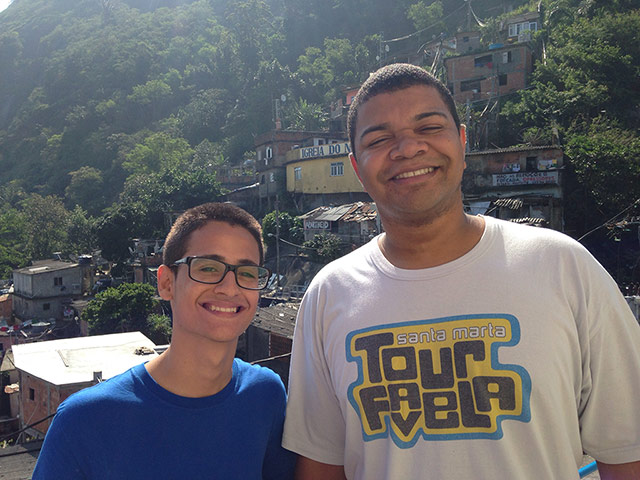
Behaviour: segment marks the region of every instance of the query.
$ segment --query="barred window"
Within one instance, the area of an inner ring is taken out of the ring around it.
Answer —
[[[330,174],[332,176],[343,176],[344,174],[344,166],[343,162],[333,162],[335,163],[331,163],[331,167]]]

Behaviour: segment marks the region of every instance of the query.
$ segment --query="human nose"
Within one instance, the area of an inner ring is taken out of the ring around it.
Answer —
[[[236,272],[230,269],[228,269],[221,280],[221,281],[214,285],[217,291],[231,295],[238,291],[240,288],[237,283],[235,275],[236,275]]]
[[[428,147],[427,143],[413,132],[403,131],[396,134],[396,141],[393,148],[390,153],[393,160],[399,159],[412,158],[419,154],[425,153],[427,151]]]

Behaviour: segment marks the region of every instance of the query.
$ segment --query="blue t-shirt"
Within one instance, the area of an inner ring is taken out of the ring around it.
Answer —
[[[74,394],[61,404],[47,434],[34,472],[33,479],[195,479],[268,479],[279,480],[291,478],[296,457],[280,446],[286,399],[283,385],[278,376],[269,369],[250,365],[235,358],[232,379],[225,388],[213,396],[201,398],[186,398],[171,393],[156,383],[143,365],[139,365],[109,380]]]

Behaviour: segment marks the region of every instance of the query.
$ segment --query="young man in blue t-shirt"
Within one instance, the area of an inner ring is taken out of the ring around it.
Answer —
[[[163,264],[158,271],[158,289],[160,296],[172,304],[173,326],[171,345],[162,355],[93,387],[80,391],[61,404],[46,437],[34,474],[33,479],[124,479],[128,478],[207,479],[286,479],[291,477],[295,456],[280,446],[285,404],[284,386],[276,374],[265,368],[253,366],[234,358],[238,337],[249,325],[257,308],[260,290],[266,286],[270,272],[262,266],[263,252],[260,225],[250,214],[230,204],[210,203],[190,209],[178,218],[167,237],[163,254]]]

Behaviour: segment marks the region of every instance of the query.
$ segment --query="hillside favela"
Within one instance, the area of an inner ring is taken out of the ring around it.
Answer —
[[[240,207],[260,222],[265,259],[233,261],[209,251],[209,261],[224,269],[221,279],[209,280],[211,265],[196,270],[197,252],[173,258],[170,272],[212,292],[231,276],[250,300],[233,311],[249,313],[246,328],[239,329],[234,357],[267,368],[288,392],[293,342],[299,312],[349,310],[351,290],[334,299],[313,282],[324,267],[335,261],[377,242],[392,266],[394,262],[380,239],[393,235],[389,197],[368,186],[383,177],[354,170],[362,137],[350,138],[347,114],[362,85],[379,68],[399,63],[420,67],[448,87],[463,131],[462,207],[466,216],[560,232],[581,245],[614,281],[611,295],[623,298],[637,322],[640,317],[640,7],[636,0],[34,0],[9,0],[0,7],[0,479],[65,478],[35,467],[60,403],[141,365],[165,388],[159,367],[172,342],[178,284],[166,295],[163,265],[166,234],[187,209],[211,202]],[[500,314],[509,320],[507,329],[497,321],[450,331],[489,346],[481,353],[442,347],[450,333],[436,316],[407,318],[407,328],[423,321],[421,333],[408,329],[374,352],[370,327],[357,327],[334,344],[315,339],[322,357],[301,334],[296,350],[324,366],[317,375],[338,390],[348,372],[334,371],[336,354],[355,371],[346,391],[331,393],[348,424],[363,417],[359,441],[384,451],[353,447],[363,458],[396,449],[404,462],[415,443],[445,450],[452,441],[487,442],[476,461],[492,461],[492,443],[507,439],[514,428],[545,415],[535,407],[536,384],[508,347],[518,342],[510,310],[499,302],[493,309],[463,311],[455,315]],[[473,381],[474,396],[466,402],[462,389],[429,393],[427,377],[445,381],[447,358],[457,378],[487,355],[499,373],[513,367],[516,391],[522,384],[522,411],[491,419],[491,433],[467,422],[465,407],[478,419],[488,410],[507,407],[504,383],[489,381],[486,400],[478,399],[479,384]],[[542,305],[541,291],[565,295],[560,282],[574,283],[575,278],[548,278],[548,286],[533,282],[457,283],[441,301],[472,305],[470,296],[495,294],[509,306],[527,297]],[[575,478],[604,479],[605,465],[630,462],[627,457],[602,456],[583,439],[583,449],[573,447]],[[306,461],[345,465],[339,476],[304,476],[299,462],[297,478],[372,478],[351,456],[335,460],[328,453]],[[609,411],[592,413],[584,396],[594,368],[582,365],[584,381],[568,415],[608,417]],[[441,439],[430,430],[428,397],[433,394],[433,422],[461,419],[461,426]],[[423,373],[415,408],[406,374],[411,365]],[[139,440],[151,445],[165,442],[160,424]],[[220,448],[194,435],[193,456]],[[285,449],[296,436],[298,425],[285,421]],[[577,341],[571,347],[583,361],[593,353]],[[505,475],[479,478],[530,479],[532,472],[515,477],[505,465]],[[128,460],[95,450],[92,455],[124,463]],[[211,472],[202,478],[254,478]],[[381,479],[415,478],[409,474],[379,474]],[[335,327],[323,323],[316,328],[329,336]],[[265,283],[249,284],[253,268]],[[557,375],[569,380],[559,355]],[[122,478],[85,473],[72,478]],[[373,386],[376,371],[390,382]],[[575,338],[596,335],[576,327]],[[374,328],[391,328],[391,320],[380,320]],[[174,462],[192,462],[180,451]],[[441,473],[419,478],[454,479]],[[424,268],[409,261],[402,269]],[[169,437],[179,419],[171,417]],[[382,122],[368,131],[389,129]],[[616,362],[632,361],[621,352]],[[238,436],[252,438],[252,428]]]

